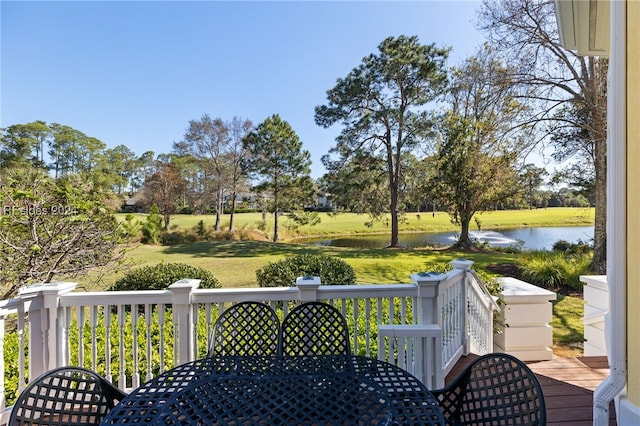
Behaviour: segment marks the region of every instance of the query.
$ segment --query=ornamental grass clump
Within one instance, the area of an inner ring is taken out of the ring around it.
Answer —
[[[577,290],[581,290],[583,285],[580,280],[580,275],[588,274],[592,258],[591,254],[579,253],[567,254],[563,251],[532,251],[523,254],[515,261],[521,273],[523,278],[533,284],[544,288],[557,289],[561,287],[565,287]]]

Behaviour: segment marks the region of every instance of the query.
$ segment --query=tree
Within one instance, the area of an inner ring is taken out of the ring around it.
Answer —
[[[88,172],[92,171],[99,161],[99,156],[107,146],[103,142],[93,137],[90,137],[80,131],[65,125],[54,123],[50,125],[52,131],[53,140],[50,144],[50,149],[48,153],[53,162],[50,167],[55,173],[56,178],[69,174],[80,172]]]
[[[204,114],[200,120],[190,120],[188,128],[184,136],[184,140],[190,147],[189,151],[200,163],[201,168],[210,179],[207,183],[212,183],[216,209],[215,231],[219,231],[221,226],[221,216],[224,210],[224,192],[227,185],[228,167],[225,160],[225,148],[228,143],[228,136],[229,130],[223,120],[219,118],[213,119],[207,114]]]
[[[162,218],[160,214],[160,210],[156,204],[153,204],[150,208],[141,229],[143,236],[144,242],[148,244],[158,244],[160,241],[160,233],[162,229]]]
[[[446,85],[445,61],[449,50],[437,48],[433,45],[421,45],[416,37],[388,37],[378,47],[379,53],[364,58],[360,66],[354,69],[343,79],[338,79],[337,84],[327,94],[328,104],[315,108],[315,121],[319,126],[328,127],[340,122],[344,127],[336,141],[336,146],[330,150],[346,162],[358,152],[367,151],[385,160],[389,197],[389,212],[391,216],[391,235],[390,248],[399,246],[399,212],[403,195],[400,189],[402,172],[402,157],[406,152],[410,152],[423,142],[430,128],[430,121],[426,106],[441,95]]]
[[[456,246],[466,248],[472,247],[473,243],[468,232],[472,217],[479,211],[487,210],[495,203],[513,195],[519,190],[515,166],[519,151],[517,135],[512,134],[512,123],[518,120],[524,109],[516,100],[516,86],[510,85],[505,76],[508,72],[495,58],[492,51],[485,46],[474,56],[466,60],[461,67],[452,71],[451,87],[448,97],[451,106],[440,126],[442,138],[435,153],[436,171],[431,182],[443,205],[447,206],[453,221],[462,227]]]
[[[105,150],[103,154],[103,161],[102,168],[109,179],[112,189],[116,194],[121,195],[130,184],[138,166],[135,153],[127,147],[123,145],[119,145],[114,148]]]
[[[170,219],[171,214],[176,213],[178,202],[183,193],[186,183],[184,179],[177,170],[176,166],[171,163],[160,163],[157,171],[144,182],[144,200],[147,205],[151,205],[156,204],[163,215],[165,231],[169,229]]]
[[[230,189],[231,205],[229,231],[234,232],[234,217],[236,208],[237,198],[241,190],[248,188],[245,171],[243,169],[243,162],[247,154],[244,147],[243,140],[251,131],[253,124],[250,120],[243,119],[239,117],[234,117],[227,125],[229,129],[229,142],[227,152],[227,158],[229,166],[230,176]]]
[[[253,177],[261,180],[254,188],[259,192],[268,192],[271,197],[274,216],[274,228],[273,241],[278,242],[278,217],[283,210],[309,200],[313,186],[309,176],[311,163],[309,152],[302,149],[302,144],[297,135],[288,123],[280,118],[276,113],[258,125],[256,129],[247,135],[242,143],[248,155],[244,164],[245,170]]]
[[[155,155],[154,151],[145,151],[141,156],[136,159],[136,171],[132,180],[132,187],[139,188],[143,185],[147,178],[155,172],[156,163],[155,160]]]
[[[536,192],[544,181],[544,177],[549,174],[546,169],[537,167],[533,164],[525,164],[520,173],[520,177],[525,190],[525,194],[526,194],[528,205],[530,209],[536,206],[534,199]]]
[[[420,159],[413,154],[407,154],[403,160],[405,164],[402,182],[402,189],[407,210],[420,212],[422,208],[435,210],[436,198],[437,194],[434,194],[429,185],[430,180],[435,172],[431,159],[428,156]]]
[[[331,161],[328,154],[321,159],[328,171],[322,178],[322,191],[331,194],[332,201],[340,209],[358,213],[369,213],[374,220],[381,218],[388,208],[389,204],[389,194],[385,160],[372,155],[366,151],[361,151],[353,154],[349,160],[337,161]]]
[[[14,165],[29,164],[35,167],[46,168],[44,157],[44,145],[48,140],[51,134],[49,126],[43,121],[37,121],[30,123],[12,125],[2,131],[0,142],[0,168],[6,168]]]
[[[606,110],[606,99],[608,62],[606,58],[594,57],[581,57],[575,52],[565,50],[561,44],[555,20],[554,2],[546,0],[507,0],[493,1],[485,0],[480,13],[480,25],[488,33],[491,43],[504,54],[504,62],[513,66],[512,82],[536,89],[526,97],[538,106],[537,113],[528,123],[543,126],[545,131],[552,134],[572,128],[577,130],[571,140],[578,143],[556,145],[559,152],[581,154],[581,160],[589,159],[594,162],[590,166],[594,172],[595,206],[593,273],[604,274],[606,270],[606,131],[607,127]]]
[[[225,122],[220,118],[212,119],[207,113],[198,120],[191,120],[183,141],[179,144],[185,152],[191,155],[198,160],[201,173],[205,178],[204,186],[213,185],[213,191],[215,195],[216,215],[215,229],[220,231],[221,223],[221,216],[224,212],[226,196],[228,195],[231,199],[230,231],[234,231],[233,227],[236,200],[239,188],[241,188],[244,176],[242,164],[245,155],[242,141],[252,128],[252,122],[235,117],[231,121]],[[178,144],[173,144],[175,149]]]
[[[173,151],[165,161],[169,161],[172,165],[177,173],[184,179],[184,185],[182,188],[182,192],[178,197],[176,203],[180,208],[182,212],[202,211],[209,207],[211,198],[207,189],[208,176],[202,173],[200,161],[184,150],[180,147],[181,143],[173,143]]]
[[[0,258],[0,282],[3,300],[14,296],[19,287],[34,282],[47,283],[58,277],[71,277],[91,269],[112,265],[123,257],[127,246],[123,243],[121,231],[117,220],[102,202],[103,194],[94,190],[90,183],[71,175],[54,181],[44,170],[28,166],[4,170],[0,187],[0,202],[3,207],[0,217],[0,249],[3,254]]]

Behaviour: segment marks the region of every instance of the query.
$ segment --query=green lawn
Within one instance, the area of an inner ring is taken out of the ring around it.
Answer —
[[[554,345],[569,347],[581,351],[584,333],[582,318],[584,315],[584,304],[582,298],[558,294],[557,300],[553,302],[553,317],[552,321]]]
[[[364,249],[311,246],[287,243],[273,243],[261,241],[214,241],[173,246],[159,246],[139,245],[129,255],[129,260],[135,265],[150,265],[162,262],[180,262],[198,266],[211,271],[225,288],[257,286],[256,282],[255,271],[267,263],[300,253],[323,254],[340,257],[349,263],[356,271],[358,283],[405,283],[410,282],[409,274],[430,270],[430,265],[438,263],[447,263],[457,258],[463,257],[474,261],[476,270],[489,264],[514,262],[514,255],[502,253],[465,253],[452,251]],[[106,283],[113,282],[121,273],[104,276],[102,282],[94,282],[97,275],[93,274],[81,283],[88,289],[97,290],[103,288]]]
[[[255,271],[267,263],[300,253],[325,254],[340,257],[349,263],[356,271],[358,283],[407,283],[411,273],[431,270],[433,264],[447,263],[457,258],[463,257],[475,261],[474,269],[480,270],[489,264],[514,262],[517,255],[494,252],[460,252],[445,250],[409,250],[363,249],[309,246],[296,244],[291,239],[296,236],[284,229],[287,219],[283,219],[282,236],[290,237],[289,242],[272,243],[267,241],[270,235],[263,235],[262,241],[218,241],[169,246],[138,245],[129,255],[129,260],[135,265],[148,265],[164,262],[181,262],[199,266],[211,271],[225,288],[256,286]],[[483,229],[494,229],[533,226],[593,225],[593,209],[558,208],[532,210],[487,212],[479,216]],[[559,295],[553,309],[554,344],[562,346],[578,346],[582,341],[582,326],[583,306],[581,298]],[[347,214],[331,215],[320,213],[321,223],[313,227],[307,226],[298,229],[298,236],[322,236],[346,234],[389,233],[389,228],[382,223],[376,223],[371,229],[364,224],[369,220],[367,215]],[[446,213],[438,212],[433,216],[429,213],[409,214],[401,225],[401,232],[420,232],[457,230]],[[171,229],[188,229],[196,226],[201,219],[207,227],[213,226],[215,217],[211,215],[173,215],[171,223]],[[111,284],[122,272],[114,274],[110,273],[98,279],[96,273],[77,281],[88,290],[100,290]],[[245,214],[236,214],[236,229],[251,229],[253,233],[262,216],[258,214]],[[223,217],[223,225],[228,226],[228,215]],[[146,215],[136,215],[141,222]]]
[[[577,226],[592,225],[594,218],[594,210],[582,208],[548,208],[546,209],[484,212],[478,215],[482,229],[502,229],[541,226]],[[383,222],[376,222],[370,227],[365,224],[370,220],[368,215],[351,213],[344,213],[333,215],[326,213],[318,213],[321,220],[319,224],[312,226],[306,225],[301,227],[295,232],[288,231],[287,227],[290,223],[285,214],[281,216],[279,231],[282,239],[286,240],[301,236],[320,236],[377,233],[390,233],[390,224]],[[451,223],[450,216],[443,212],[436,212],[434,216],[429,212],[407,214],[400,225],[400,232],[426,232],[457,231],[459,227]],[[195,228],[201,219],[206,227],[212,227],[215,222],[215,215],[172,215],[170,223],[170,230]],[[236,229],[248,228],[255,229],[261,218],[260,213],[243,213],[235,215],[235,225]],[[273,231],[273,215],[267,217],[267,227],[265,239],[270,239]],[[229,226],[229,215],[224,215],[222,219],[223,229]],[[134,214],[141,223],[147,217],[143,214]],[[119,214],[119,218],[123,219],[125,214]],[[476,225],[475,221],[471,225],[474,230]]]
[[[299,253],[326,254],[343,258],[355,269],[359,283],[389,283],[408,282],[410,273],[428,270],[430,264],[448,262],[461,256],[476,262],[475,268],[479,269],[489,264],[514,262],[515,255],[500,253],[463,253],[444,250],[408,250],[362,249],[308,246],[295,244],[295,238],[276,243],[267,242],[269,235],[263,235],[260,241],[218,241],[169,246],[138,245],[129,255],[129,260],[136,265],[146,265],[164,262],[182,262],[200,266],[212,272],[220,281],[224,287],[256,286],[255,271],[265,264]],[[593,209],[567,208],[550,208],[546,209],[489,212],[479,215],[483,229],[531,226],[551,226],[588,225],[593,223]],[[371,228],[367,227],[368,216],[349,213],[334,215],[320,212],[321,222],[317,225],[300,227],[298,235],[334,235],[374,233],[390,233],[389,228],[382,223],[377,223]],[[456,230],[447,213],[437,212],[433,217],[431,213],[409,213],[401,226],[401,232],[416,232]],[[212,227],[215,220],[214,215],[173,215],[170,224],[172,230],[189,229],[195,227],[201,219],[207,227]],[[236,229],[250,229],[253,236],[258,232],[255,227],[262,217],[257,213],[242,213],[235,216]],[[96,282],[96,274],[92,274],[81,281],[86,288],[98,289],[107,285],[119,276],[122,272],[103,276],[102,282]],[[295,236],[285,230],[287,220],[283,219],[282,236],[291,238]],[[222,225],[228,225],[229,215],[224,215]],[[144,221],[145,215],[139,213],[136,217],[140,222]],[[124,219],[125,214],[120,214],[119,218]]]

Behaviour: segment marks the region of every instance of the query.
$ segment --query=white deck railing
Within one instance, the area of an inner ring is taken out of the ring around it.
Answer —
[[[353,353],[393,360],[425,380],[430,387],[442,385],[443,378],[456,361],[472,347],[490,352],[493,345],[486,342],[493,336],[491,301],[477,302],[487,297],[472,283],[475,279],[470,270],[472,261],[452,261],[454,269],[446,274],[428,273],[412,274],[412,284],[340,285],[322,285],[317,277],[300,278],[295,287],[219,289],[198,289],[199,280],[181,280],[163,291],[105,292],[76,292],[76,283],[59,282],[22,288],[17,299],[0,302],[0,379],[0,409],[23,388],[30,379],[60,365],[80,365],[93,369],[128,392],[164,370],[205,355],[212,326],[219,314],[233,303],[248,300],[264,301],[272,306],[282,318],[295,303],[317,300],[327,301],[340,309],[347,319],[352,337],[351,345]],[[396,339],[407,337],[400,346]]]

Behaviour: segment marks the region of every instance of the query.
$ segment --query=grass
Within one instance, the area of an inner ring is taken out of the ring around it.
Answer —
[[[358,283],[408,283],[410,273],[432,270],[432,265],[446,263],[461,257],[474,261],[474,269],[480,270],[491,264],[514,263],[519,255],[496,252],[463,252],[420,249],[406,250],[367,249],[309,246],[294,243],[296,237],[307,236],[351,235],[373,233],[388,233],[390,228],[383,223],[375,223],[372,228],[364,225],[369,219],[367,215],[348,214],[330,215],[320,212],[321,222],[315,226],[303,226],[295,233],[285,230],[286,219],[282,221],[281,236],[287,239],[288,243],[272,243],[267,241],[272,230],[268,228],[261,241],[223,241],[203,242],[172,246],[158,246],[140,245],[129,254],[129,260],[135,265],[150,265],[162,262],[183,262],[210,270],[225,288],[256,287],[255,271],[267,263],[301,253],[322,254],[340,257],[349,263],[355,270]],[[483,229],[503,229],[533,226],[564,226],[593,224],[593,209],[565,208],[551,208],[532,210],[487,212],[479,216]],[[553,304],[553,328],[554,352],[566,355],[580,355],[583,338],[583,303],[581,298],[558,294],[558,298]],[[408,214],[400,227],[401,232],[433,232],[458,230],[445,212]],[[212,215],[173,215],[171,222],[171,229],[189,229],[195,227],[201,219],[207,227],[212,227],[216,218]],[[114,282],[124,271],[110,273],[98,280],[96,273],[77,280],[86,290],[100,290]],[[236,228],[250,229],[254,234],[257,223],[261,220],[260,214],[244,213],[236,215]],[[228,215],[223,217],[223,226],[228,228]],[[145,215],[137,214],[138,221],[144,221]]]
[[[255,271],[266,264],[298,253],[326,254],[343,258],[355,269],[359,283],[389,283],[408,282],[411,273],[429,270],[429,264],[449,262],[454,259],[464,257],[474,261],[476,270],[493,263],[514,263],[516,255],[500,253],[466,253],[438,250],[395,250],[305,246],[294,243],[296,236],[319,236],[376,233],[389,233],[390,229],[378,221],[372,228],[365,226],[369,216],[350,213],[334,215],[320,213],[321,222],[315,226],[303,226],[294,234],[285,230],[286,219],[283,220],[282,235],[289,243],[268,243],[269,230],[262,237],[262,241],[214,241],[171,246],[158,246],[140,245],[130,253],[129,260],[137,266],[165,262],[183,262],[209,269],[220,281],[223,287],[250,287],[256,285]],[[545,209],[487,212],[479,215],[483,229],[510,228],[528,226],[560,226],[593,224],[593,209],[569,208],[549,208]],[[400,226],[401,232],[456,231],[458,227],[451,223],[449,215],[444,212],[407,214],[406,219]],[[173,215],[169,227],[174,230],[194,228],[202,220],[207,228],[214,225],[215,215]],[[236,229],[252,229],[251,234],[256,234],[255,226],[262,219],[259,213],[242,213],[235,216]],[[80,281],[87,288],[100,289],[116,279],[122,272],[104,275],[102,282],[97,282],[97,275],[93,274]],[[142,223],[145,218],[145,214],[136,214],[136,218]],[[223,225],[228,226],[229,215],[224,215]],[[118,217],[123,220],[126,215],[122,214]]]
[[[545,209],[485,212],[478,215],[482,229],[504,229],[541,226],[581,226],[593,224],[595,210],[582,208],[549,208]],[[344,213],[333,215],[326,213],[319,213],[320,223],[314,226],[304,225],[293,231],[286,229],[290,222],[285,216],[281,217],[279,232],[282,240],[286,241],[301,237],[320,237],[332,235],[351,235],[379,233],[391,233],[388,221],[376,222],[370,227],[365,224],[371,219],[366,214]],[[437,211],[434,216],[429,212],[407,214],[400,225],[400,232],[427,232],[458,231],[459,227],[451,223],[449,214]],[[215,224],[215,215],[172,215],[169,229],[190,229],[196,227],[201,220],[207,228]],[[236,229],[247,228],[256,228],[261,219],[260,213],[236,214],[234,220]],[[271,214],[267,219],[267,231],[263,234],[265,241],[271,237],[273,230],[273,218]],[[229,215],[224,215],[222,219],[223,228],[229,227]],[[133,214],[141,222],[145,221],[146,214]],[[125,214],[119,214],[120,219],[124,219]],[[475,228],[475,221],[471,224]]]
[[[140,245],[129,254],[129,260],[135,265],[151,265],[163,262],[180,262],[202,267],[212,272],[224,288],[247,287],[257,287],[255,271],[267,263],[276,261],[297,254],[305,253],[330,255],[344,259],[355,269],[358,283],[405,283],[410,282],[409,274],[431,270],[430,265],[450,262],[457,258],[463,257],[475,262],[475,268],[479,269],[494,263],[509,263],[514,261],[514,254],[498,253],[419,250],[360,249],[335,247],[311,246],[296,244],[273,243],[261,241],[213,241],[171,246],[160,246]],[[97,281],[96,273],[78,281],[88,290],[99,290],[114,282],[124,271],[102,276],[102,281]]]
[[[565,355],[571,354],[575,355],[582,354],[582,350],[584,339],[584,334],[582,318],[584,314],[584,304],[582,298],[559,294],[558,293],[556,301],[552,302],[553,308],[553,313],[552,324],[553,332],[554,352],[556,352],[556,348]]]
[[[224,288],[247,287],[257,287],[255,271],[267,263],[279,260],[292,255],[304,253],[333,255],[342,258],[350,264],[357,273],[357,283],[409,283],[411,273],[432,270],[435,264],[447,263],[457,258],[463,257],[475,261],[474,268],[480,270],[493,263],[514,263],[517,254],[500,253],[415,250],[359,249],[348,248],[311,246],[254,241],[215,241],[167,247],[140,245],[130,255],[130,259],[137,265],[148,265],[164,262],[181,262],[202,267],[212,272]],[[553,331],[554,353],[569,356],[576,356],[582,354],[583,330],[582,319],[584,310],[582,298],[559,294],[553,305]],[[88,290],[100,290],[104,288],[103,283],[87,281],[80,283]],[[108,277],[108,282],[113,282],[118,274]]]

